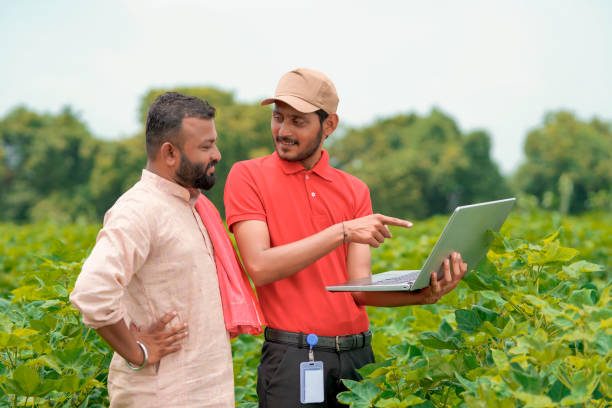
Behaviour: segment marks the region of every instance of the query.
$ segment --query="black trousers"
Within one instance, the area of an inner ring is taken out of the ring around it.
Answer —
[[[327,407],[346,407],[337,401],[336,396],[339,392],[346,390],[340,379],[360,380],[361,378],[355,370],[369,363],[374,363],[374,356],[370,345],[362,348],[338,352],[329,350],[314,349],[314,361],[323,361],[325,400],[322,404],[300,404],[300,376],[299,367],[301,362],[308,361],[308,348],[298,348],[297,346],[265,341],[262,348],[262,354],[260,364],[258,368],[257,391],[260,408]]]

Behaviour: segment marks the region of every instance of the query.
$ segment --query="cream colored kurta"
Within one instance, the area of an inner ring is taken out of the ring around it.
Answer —
[[[105,215],[104,225],[97,238],[96,244],[85,263],[70,296],[71,302],[82,312],[84,324],[96,328],[113,324],[124,318],[128,325],[133,322],[142,329],[147,328],[167,312],[177,311],[178,315],[169,325],[186,322],[189,328],[189,336],[181,341],[183,347],[177,352],[163,357],[158,365],[148,366],[140,371],[130,371],[122,357],[115,353],[109,368],[108,387],[112,407],[234,407],[234,394],[231,349],[228,333],[225,328],[212,245],[209,236],[194,207],[199,192],[189,190],[144,169],[141,180],[125,193]]]

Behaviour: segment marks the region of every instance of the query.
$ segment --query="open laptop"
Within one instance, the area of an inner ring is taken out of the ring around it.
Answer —
[[[516,200],[514,197],[502,200],[475,204],[457,207],[451,216],[429,256],[420,270],[408,270],[390,271],[363,278],[353,280],[337,285],[325,287],[329,291],[414,291],[429,286],[431,273],[436,271],[439,279],[443,278],[443,260],[449,256],[452,251],[460,252],[463,262],[467,263],[469,269],[475,269],[487,252],[492,239],[489,231],[499,232]]]

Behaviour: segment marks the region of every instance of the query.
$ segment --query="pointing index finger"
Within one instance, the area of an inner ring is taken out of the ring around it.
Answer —
[[[413,225],[410,221],[404,220],[398,218],[382,215],[381,222],[386,225],[391,225],[403,227],[408,228],[412,227]]]

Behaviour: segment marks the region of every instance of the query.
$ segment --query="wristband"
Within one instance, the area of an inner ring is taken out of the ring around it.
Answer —
[[[344,222],[342,222],[343,234],[343,244],[346,244],[346,241],[347,235],[345,231]]]
[[[138,341],[137,342],[138,346],[140,347],[143,353],[144,357],[143,363],[139,366],[136,366],[132,365],[126,358],[126,363],[127,365],[131,370],[138,371],[144,368],[146,365],[148,361],[148,353],[146,348],[142,342]]]

